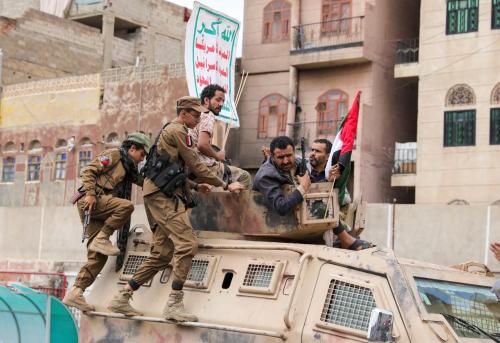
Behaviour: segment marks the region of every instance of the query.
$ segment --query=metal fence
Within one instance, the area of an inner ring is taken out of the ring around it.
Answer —
[[[354,17],[334,20],[296,26],[293,27],[293,47],[292,51],[299,52],[314,49],[330,48],[337,46],[347,45],[358,42],[362,42],[363,38],[363,28],[364,16]]]
[[[396,143],[394,163],[392,173],[395,174],[416,174],[417,152],[416,143],[406,143],[404,144]]]
[[[411,39],[399,40],[396,45],[396,64],[414,63],[418,62],[419,58],[419,40],[420,39],[416,38]]]

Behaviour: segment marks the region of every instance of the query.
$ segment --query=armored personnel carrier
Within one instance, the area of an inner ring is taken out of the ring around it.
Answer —
[[[145,316],[128,318],[105,310],[113,294],[125,284],[149,253],[152,236],[150,229],[144,225],[135,226],[130,232],[124,266],[115,273],[115,259],[111,257],[87,299],[96,306],[96,311],[84,315],[81,320],[80,342],[342,342],[410,342],[417,343],[468,342],[500,341],[500,304],[490,290],[495,279],[482,269],[479,274],[431,264],[397,258],[391,250],[376,247],[360,251],[353,251],[328,247],[323,244],[314,244],[317,236],[338,224],[339,216],[337,193],[327,183],[313,185],[301,207],[292,216],[280,217],[267,207],[260,194],[248,191],[238,195],[216,191],[204,197],[189,216],[199,236],[199,251],[193,260],[185,290],[185,307],[199,317],[199,322],[174,323],[164,320],[161,315],[170,291],[172,267],[168,266],[134,294],[133,306],[143,312]],[[365,226],[359,209],[356,218],[351,218],[351,225],[357,233]]]

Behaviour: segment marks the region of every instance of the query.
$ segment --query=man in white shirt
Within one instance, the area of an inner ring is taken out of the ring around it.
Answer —
[[[203,113],[201,117],[200,122],[194,129],[189,129],[189,133],[197,150],[200,161],[206,164],[209,169],[216,174],[219,178],[224,179],[225,174],[230,173],[230,180],[239,182],[247,189],[249,188],[251,181],[250,173],[240,168],[225,164],[226,156],[223,150],[217,151],[213,148],[212,143],[215,121],[215,116],[219,115],[225,100],[225,90],[220,85],[212,84],[205,87],[201,92],[200,99],[203,106],[209,109],[209,113]]]

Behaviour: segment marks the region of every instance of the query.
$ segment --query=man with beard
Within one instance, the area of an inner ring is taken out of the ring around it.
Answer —
[[[295,156],[295,150],[293,141],[289,137],[281,136],[273,139],[270,145],[269,156],[259,169],[254,180],[253,189],[262,193],[268,202],[277,213],[283,216],[292,213],[297,205],[298,205],[304,200],[304,196],[311,184],[310,172],[316,174],[316,182],[326,182],[324,171],[329,155],[326,151],[328,145],[322,142],[313,144],[313,149],[318,150],[317,153],[313,151],[310,156],[311,168],[305,175],[301,177],[295,174],[300,163]],[[344,225],[341,224],[332,231],[339,239],[341,248],[353,250],[359,250],[369,248],[372,244],[355,238],[349,235]],[[296,185],[296,189],[287,195],[283,193],[282,186],[287,185]],[[329,173],[332,179],[340,177],[340,170],[338,167]],[[320,147],[320,145],[325,145],[325,147]],[[320,181],[322,177],[325,181]],[[313,165],[316,164],[315,169]]]
[[[225,90],[220,85],[212,84],[205,87],[201,92],[200,99],[203,106],[209,109],[209,113],[202,113],[200,122],[194,129],[190,129],[189,133],[197,150],[200,161],[204,163],[207,167],[221,179],[228,179],[223,176],[227,175],[230,176],[229,180],[238,181],[248,190],[251,180],[250,174],[245,170],[227,164],[224,150],[215,151],[212,145],[212,140],[215,121],[220,112],[225,101]]]
[[[94,158],[83,170],[81,176],[83,187],[75,201],[82,223],[85,215],[90,215],[87,232],[83,239],[87,238],[87,262],[80,270],[76,278],[73,288],[66,295],[63,300],[64,305],[75,307],[85,312],[95,310],[94,306],[86,302],[83,293],[94,281],[103,268],[109,256],[119,255],[120,249],[113,245],[109,239],[113,232],[122,228],[125,223],[130,219],[134,206],[130,199],[122,194],[130,194],[132,183],[142,186],[143,180],[138,173],[137,166],[149,152],[151,145],[149,138],[141,132],[130,133],[120,148],[112,148],[104,151]]]

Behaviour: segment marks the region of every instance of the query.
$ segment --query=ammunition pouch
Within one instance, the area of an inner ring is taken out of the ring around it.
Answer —
[[[150,155],[143,170],[144,172],[144,176],[150,179],[167,197],[172,198],[176,190],[181,187],[185,187],[186,177],[183,166],[176,162],[171,162],[169,154],[160,154],[156,151],[151,151]]]

